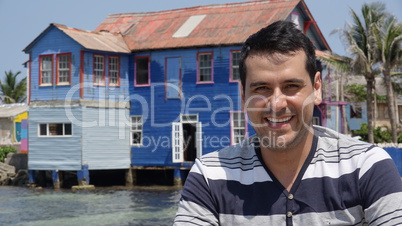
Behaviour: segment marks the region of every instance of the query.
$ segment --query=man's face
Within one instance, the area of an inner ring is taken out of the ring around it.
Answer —
[[[313,85],[305,68],[306,56],[304,51],[297,51],[292,54],[255,55],[249,56],[245,61],[247,72],[245,87],[242,97],[244,106],[247,111],[250,121],[260,139],[260,145],[272,150],[276,149],[281,150],[289,148],[294,148],[301,147],[308,136],[311,137],[308,130],[311,130],[314,105],[321,104],[321,81],[319,71],[315,76]]]

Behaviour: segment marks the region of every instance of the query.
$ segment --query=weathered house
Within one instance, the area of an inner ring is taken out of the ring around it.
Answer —
[[[375,80],[375,93],[379,96],[384,98],[377,99],[373,101],[374,121],[374,127],[386,127],[389,129],[391,128],[389,118],[388,111],[388,107],[386,101],[386,89],[383,77],[377,77]],[[348,124],[351,130],[359,130],[362,123],[367,123],[367,111],[366,102],[356,102],[351,100],[346,109],[347,115]],[[361,85],[366,86],[366,81],[364,77],[356,75],[354,76],[350,76],[345,80],[345,85]],[[402,114],[402,100],[400,95],[395,94],[396,118],[399,126],[401,124]]]
[[[275,0],[211,5],[155,12],[114,14],[109,16],[92,32],[69,28],[62,25],[52,24],[23,51],[30,53],[30,97],[29,168],[33,170],[81,170],[83,165],[87,165],[89,170],[104,169],[127,169],[131,166],[135,173],[139,169],[170,169],[171,175],[177,177],[190,168],[196,157],[239,142],[253,131],[241,107],[239,73],[238,68],[241,46],[248,36],[276,20],[291,20],[313,41],[319,55],[330,48],[303,0]],[[330,105],[329,101],[315,110],[315,123],[324,124],[322,112]],[[57,134],[52,136],[53,127]]]
[[[0,106],[0,146],[12,146],[17,149],[21,153],[26,153],[27,149],[27,126],[28,106],[25,104],[4,104]]]

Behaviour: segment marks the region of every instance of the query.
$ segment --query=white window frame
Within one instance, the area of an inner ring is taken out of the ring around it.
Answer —
[[[231,141],[232,145],[238,144],[239,143],[246,138],[246,137],[247,129],[246,131],[247,125],[246,118],[244,112],[240,111],[232,111],[231,114]],[[241,135],[234,133],[237,131],[243,131],[243,135]]]
[[[175,122],[173,123],[172,124],[172,140],[171,138],[172,146],[172,162],[175,163],[180,163],[184,162],[184,143],[183,128],[183,124],[182,122]],[[203,152],[202,147],[203,149],[203,141],[202,122],[195,122],[196,125],[196,157],[198,158],[202,156]],[[187,121],[183,123],[194,123],[194,122],[187,122]]]
[[[203,53],[198,53],[198,83],[212,83],[213,81],[213,53],[211,52],[201,52]],[[209,56],[209,60],[206,60],[205,57]],[[206,79],[207,76],[209,76],[209,79]]]
[[[116,86],[120,85],[119,84],[119,66],[120,64],[119,59],[121,59],[117,56],[110,56],[109,59],[109,85]]]
[[[182,123],[178,123],[176,122],[177,123],[172,123],[172,141],[171,139],[172,145],[172,162],[175,163],[179,163],[184,162],[184,153],[183,155],[184,150],[183,143],[184,145],[183,128]]]
[[[130,117],[130,145],[133,146],[139,147],[143,145],[143,120],[141,115],[134,115]],[[134,145],[133,134],[135,133],[140,133],[141,137],[140,138],[140,143],[135,143]],[[134,122],[133,118],[137,118],[140,120],[135,120]]]
[[[42,55],[44,56],[40,56],[40,62],[41,78],[40,85],[43,86],[48,86],[52,85],[53,69],[53,56],[51,55]],[[48,61],[48,64],[43,62],[46,60],[47,63]],[[46,75],[46,76],[43,75],[47,74]],[[45,80],[46,82],[43,81]]]
[[[104,63],[105,59],[105,56],[101,55],[94,55],[94,62],[93,66],[94,76],[94,84],[99,85],[104,85],[105,83],[104,75],[105,71],[105,67]]]
[[[240,81],[240,77],[239,64],[241,56],[241,51],[239,50],[233,50],[235,51],[231,51],[231,62],[230,81]],[[238,73],[238,78],[234,78],[235,71],[239,72]],[[238,55],[238,57],[233,57],[236,55]]]
[[[198,118],[198,114],[181,114],[180,117],[180,122],[183,123],[197,123],[199,121]],[[195,116],[195,120],[191,120],[191,118],[194,118]]]
[[[66,122],[62,123],[38,123],[38,137],[72,137],[73,135],[73,126],[71,122],[66,123]],[[51,132],[50,129],[51,126],[49,125],[55,125],[58,124],[62,124],[62,134],[60,135],[56,135],[49,133]],[[41,125],[46,125],[46,135],[41,135]],[[71,134],[66,134],[66,126],[68,123],[71,127]]]
[[[70,76],[71,72],[70,71],[71,59],[71,55],[69,54],[61,54],[57,55],[57,63],[58,63],[57,67],[58,79],[57,84],[60,85],[69,85],[70,83]],[[63,81],[60,80],[63,79]]]

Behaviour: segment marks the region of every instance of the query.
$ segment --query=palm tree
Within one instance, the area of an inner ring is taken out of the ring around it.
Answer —
[[[6,77],[5,75],[4,81],[0,81],[0,91],[2,95],[2,98],[3,102],[8,104],[13,103],[20,103],[24,102],[26,98],[27,82],[26,77],[22,79],[22,80],[18,82],[17,80],[17,76],[21,73],[20,71],[14,74],[11,70],[9,72],[5,72]]]
[[[335,62],[334,67],[338,67],[342,66],[342,69],[337,69],[345,72],[351,72],[355,74],[360,74],[365,77],[367,86],[367,108],[368,130],[368,139],[370,143],[374,143],[373,124],[374,119],[373,114],[373,90],[375,87],[375,78],[379,73],[379,72],[375,65],[378,61],[378,53],[376,43],[376,36],[378,31],[377,27],[383,22],[386,15],[384,5],[380,3],[371,3],[369,4],[364,4],[361,10],[362,14],[362,18],[359,18],[355,11],[351,9],[352,22],[351,24],[347,24],[345,29],[339,29],[334,32],[339,32],[345,43],[348,47],[348,51],[351,55],[351,57],[340,57],[341,60],[336,60],[340,56],[333,55],[331,60]],[[350,67],[347,66],[348,63]]]
[[[396,111],[394,91],[392,83],[391,74],[391,70],[396,67],[402,62],[401,58],[402,56],[402,48],[401,44],[402,38],[402,23],[397,23],[395,16],[389,15],[381,26],[377,28],[378,30],[376,40],[380,56],[379,60],[381,64],[380,68],[383,75],[387,92],[387,100],[388,112],[391,126],[392,138],[392,143],[397,143],[397,128]]]

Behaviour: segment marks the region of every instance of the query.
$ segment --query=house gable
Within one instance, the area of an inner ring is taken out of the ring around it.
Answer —
[[[78,68],[79,62],[79,54],[82,48],[82,46],[56,27],[51,25],[43,32],[39,35],[37,39],[28,46],[25,51],[30,53],[30,101],[43,100],[52,100],[63,99],[70,88],[74,85],[79,83],[79,72]],[[61,54],[67,54],[70,56],[69,83],[68,85],[62,85],[57,82],[57,69],[58,57]],[[49,64],[52,64],[48,67],[49,75],[48,84],[43,84],[43,80],[41,80],[41,73],[43,69],[41,66],[41,60],[45,57],[49,60]]]

